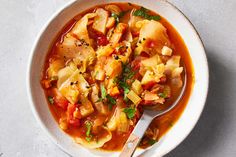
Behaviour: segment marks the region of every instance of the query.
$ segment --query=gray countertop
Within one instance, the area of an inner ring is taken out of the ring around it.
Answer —
[[[236,156],[236,73],[236,0],[170,0],[186,14],[195,26],[204,42],[209,63],[210,71],[210,84],[209,93],[205,108],[201,117],[195,128],[187,138],[174,150],[167,155],[167,157],[229,157]],[[0,74],[1,72],[0,81],[0,146],[0,157],[32,157],[30,156],[39,157],[67,157],[67,155],[51,142],[38,125],[30,109],[26,91],[26,71],[28,58],[32,44],[36,35],[42,26],[53,13],[65,4],[69,0],[0,0],[0,7]]]

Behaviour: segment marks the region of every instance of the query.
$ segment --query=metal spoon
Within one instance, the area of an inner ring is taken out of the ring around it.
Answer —
[[[131,157],[135,151],[146,130],[153,119],[166,113],[173,109],[178,103],[182,97],[184,93],[186,86],[186,81],[187,83],[186,77],[186,73],[185,71],[184,83],[180,93],[174,103],[167,108],[163,110],[157,110],[159,111],[145,109],[143,114],[130,135],[123,148],[121,152],[119,157]]]

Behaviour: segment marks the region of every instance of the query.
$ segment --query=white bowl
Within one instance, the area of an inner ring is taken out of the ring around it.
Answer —
[[[137,156],[141,154],[148,157],[152,157],[163,156],[173,149],[183,141],[191,131],[197,122],[202,112],[206,100],[208,88],[208,81],[209,77],[207,60],[203,45],[199,36],[193,26],[180,10],[165,0],[144,0],[146,1],[138,0],[129,0],[129,2],[143,6],[158,13],[169,21],[181,35],[189,51],[193,63],[195,75],[195,81],[192,93],[185,109],[180,118],[172,128],[163,136],[159,142],[154,145],[147,151],[139,149],[135,152],[134,156]],[[59,128],[48,107],[43,90],[40,84],[40,79],[46,55],[51,44],[60,30],[64,27],[64,25],[76,15],[86,9],[98,4],[114,2],[117,0],[105,0],[101,1],[97,0],[90,1],[78,0],[69,3],[65,7],[55,14],[52,17],[47,23],[40,33],[33,47],[28,66],[27,79],[28,93],[32,110],[38,122],[52,140],[64,151],[73,156],[84,156],[88,157],[99,156],[105,156],[109,157],[114,156],[118,156],[119,152],[112,153],[89,150],[75,143],[71,137],[66,134]],[[126,0],[121,0],[120,2],[125,1]]]

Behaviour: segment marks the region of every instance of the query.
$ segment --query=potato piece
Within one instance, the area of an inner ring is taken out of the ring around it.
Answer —
[[[119,133],[127,132],[129,129],[129,121],[125,113],[123,112],[124,108],[116,107],[116,108],[112,116],[106,125],[107,125],[107,126],[110,131],[113,131],[117,130],[118,134]]]
[[[49,78],[57,77],[58,75],[58,71],[64,67],[64,63],[65,64],[63,59],[57,59],[53,60],[53,61],[49,63],[49,68],[47,69],[47,73]]]
[[[120,40],[123,34],[127,28],[128,27],[127,24],[123,23],[118,23],[114,31],[114,32],[111,37],[110,42],[114,44],[117,44]]]
[[[73,117],[79,119],[81,119],[81,114],[78,108],[76,107],[75,111],[73,113]]]
[[[79,106],[80,113],[82,117],[82,118],[87,116],[94,112],[94,109],[92,104],[88,99],[87,97],[82,96],[80,97],[81,105],[82,106]]]
[[[111,38],[113,34],[115,28],[113,27],[109,29],[106,36],[109,41],[110,41]]]
[[[110,131],[115,131],[117,127],[117,118],[120,114],[120,108],[119,110],[117,106],[112,116],[109,121],[108,121],[106,125]]]
[[[106,84],[104,84],[107,89],[108,90],[109,90],[116,86],[116,82],[115,82],[114,78],[108,78],[110,79],[106,79],[104,83]]]
[[[122,55],[118,55],[120,61],[124,63],[128,62],[131,54],[132,54],[131,43],[124,41],[126,48],[126,52]]]
[[[113,78],[119,75],[122,71],[122,67],[121,62],[118,61],[112,58],[110,58],[105,66],[106,75],[112,78]]]
[[[107,56],[111,55],[114,50],[114,47],[110,44],[109,44],[105,46],[100,46],[96,52],[98,58],[102,56]]]
[[[166,68],[170,70],[174,70],[175,68],[179,67],[180,60],[180,56],[172,56],[166,63]]]
[[[119,90],[117,86],[113,87],[107,90],[108,94],[110,94],[110,96],[115,96],[120,94]]]
[[[119,118],[117,120],[117,132],[120,133],[128,132],[129,130],[129,121],[125,113],[123,112],[121,112]]]
[[[175,68],[172,72],[171,78],[172,76],[172,78],[179,77],[180,77],[181,74],[183,70],[183,67],[177,67],[179,68]]]
[[[108,18],[109,15],[107,11],[101,8],[98,8],[95,13],[98,15],[94,18],[94,20],[92,28],[97,31],[101,33],[105,34],[106,30],[106,26]]]
[[[75,86],[74,86],[69,85],[65,86],[59,90],[64,97],[71,103],[75,104],[78,100],[78,97],[80,93],[79,92],[78,88]]]
[[[172,78],[179,77],[183,70],[183,67],[179,67],[180,63],[180,56],[172,56],[167,62],[165,66],[165,71],[167,74],[171,74],[171,76]]]
[[[66,117],[63,117],[59,119],[59,127],[63,130],[67,130],[68,129],[68,125]]]
[[[161,64],[155,65],[153,68],[153,70],[156,76],[157,77],[162,78],[160,77],[164,76],[165,69],[165,65],[163,63]]]
[[[136,93],[138,94],[136,95],[140,95],[143,89],[142,88],[141,82],[140,81],[136,79],[132,84],[132,85],[131,89]]]
[[[111,28],[115,25],[115,21],[116,22],[114,17],[109,17],[106,24],[106,28],[110,29]]]
[[[143,85],[153,81],[156,81],[155,77],[154,72],[152,72],[148,70],[148,72],[147,70],[143,77],[141,81],[142,86]]]
[[[141,102],[141,98],[132,90],[130,90],[128,94],[126,96],[136,105],[137,105]]]
[[[163,46],[162,51],[161,49],[161,54],[167,56],[171,56],[172,54],[172,49],[167,46]]]
[[[103,81],[105,78],[105,70],[104,70],[100,68],[99,69],[95,69],[95,79],[101,81]]]

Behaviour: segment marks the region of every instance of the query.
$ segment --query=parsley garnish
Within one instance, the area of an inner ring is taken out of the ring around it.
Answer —
[[[52,96],[48,96],[48,100],[50,104],[54,104],[54,100]]]
[[[92,136],[91,132],[92,122],[88,121],[85,122],[86,130],[86,140],[89,142],[91,140]]]
[[[135,16],[139,16],[149,20],[156,20],[156,21],[160,20],[160,16],[156,15],[150,15],[148,14],[149,10],[143,7],[139,8],[141,9],[136,10],[133,14]]]
[[[167,98],[167,95],[164,93],[159,93],[158,96],[160,96],[162,98]]]
[[[122,62],[122,74],[125,81],[132,78],[135,74],[135,72],[134,72],[129,64],[125,63]]]
[[[127,108],[126,108],[122,111],[125,112],[128,118],[131,119],[135,116],[136,109],[131,107]]]
[[[117,24],[120,22],[120,18],[122,18],[129,10],[125,11],[123,11],[119,14],[113,13],[112,12],[111,17],[114,17],[116,21],[116,25]]]
[[[99,102],[103,101],[103,103],[106,99],[108,101],[106,101],[108,105],[109,110],[110,109],[111,110],[114,104],[115,105],[116,104],[116,100],[111,96],[108,94],[107,93],[105,88],[104,85],[101,85],[101,98],[99,98],[97,102]]]
[[[105,99],[107,94],[106,95],[106,90],[104,86],[105,85],[101,85],[101,98],[104,99]]]
[[[127,83],[123,81],[120,81],[118,82],[120,87],[123,88],[125,94],[128,94],[130,89],[130,87]]]
[[[127,101],[129,100],[126,98],[126,94],[128,94],[130,90],[130,86],[127,82],[127,80],[133,79],[132,78],[135,74],[135,72],[134,72],[129,64],[125,63],[122,62],[122,74],[118,77],[120,78],[116,78],[116,82],[118,83],[119,87],[123,89],[124,91],[124,100]]]
[[[89,142],[91,141],[92,137],[92,136],[84,138]]]
[[[115,105],[116,104],[116,100],[108,94],[106,97],[108,102],[108,106],[109,110],[111,110],[114,104]]]
[[[117,47],[117,49],[118,51],[122,49],[123,47],[124,49],[124,45],[121,45]]]

